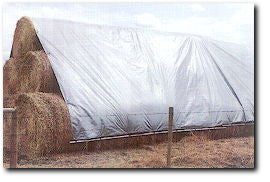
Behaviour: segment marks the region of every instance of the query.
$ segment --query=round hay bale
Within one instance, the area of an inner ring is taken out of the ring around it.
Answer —
[[[18,82],[18,77],[17,79],[18,72],[18,68],[17,63],[19,62],[18,59],[10,58],[5,64],[3,70],[3,91],[4,95],[16,94],[18,91],[18,86],[17,88]]]
[[[19,128],[18,130],[20,138],[19,139],[19,147],[20,155],[29,158],[34,158],[34,157],[51,153],[58,153],[68,151],[72,149],[72,145],[68,142],[73,138],[71,130],[70,120],[68,110],[66,104],[61,96],[55,94],[41,93],[25,93],[19,95],[16,102],[17,108],[17,115]]]
[[[44,51],[28,51],[20,63],[20,68],[18,74],[18,82],[19,80],[18,88],[19,92],[24,93],[35,92],[54,93],[61,94],[61,92],[57,81],[47,56]]]
[[[3,107],[6,108],[15,108],[16,106],[16,100],[18,96],[18,94],[15,94],[11,95],[7,95],[3,97]]]
[[[17,23],[14,35],[12,49],[11,57],[16,58],[21,58],[29,51],[43,50],[42,46],[38,38],[32,22],[28,17],[22,17]]]

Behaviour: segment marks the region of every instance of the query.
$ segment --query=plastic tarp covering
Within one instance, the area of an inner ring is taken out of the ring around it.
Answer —
[[[50,19],[32,19],[38,36],[48,56],[59,84],[62,93],[69,110],[75,140],[147,132],[167,130],[168,114],[168,107],[174,107],[174,114],[173,129],[196,127],[209,127],[237,122],[254,122],[254,67],[253,54],[238,45],[213,40],[198,36],[130,28],[113,27]]]

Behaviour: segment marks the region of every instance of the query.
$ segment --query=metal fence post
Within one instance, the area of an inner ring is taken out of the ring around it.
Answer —
[[[168,127],[168,144],[167,159],[167,167],[170,168],[171,166],[171,154],[172,138],[173,136],[172,132],[173,120],[173,109],[174,111],[173,107],[169,107],[169,112]]]

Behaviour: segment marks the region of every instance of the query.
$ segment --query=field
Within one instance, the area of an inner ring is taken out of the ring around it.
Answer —
[[[187,136],[178,141],[173,143],[172,148],[172,167],[175,168],[254,168],[254,136],[246,137],[232,138],[212,140],[204,137],[199,137],[194,135],[192,136]],[[64,154],[57,154],[38,158],[35,160],[21,160],[18,168],[162,168],[166,167],[166,158],[167,144],[165,142],[154,145],[144,145],[138,148],[131,148],[89,152],[84,151]],[[8,167],[8,161],[4,161],[4,167]]]

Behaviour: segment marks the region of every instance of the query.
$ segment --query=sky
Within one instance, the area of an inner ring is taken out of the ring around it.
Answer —
[[[54,18],[105,25],[151,29],[169,32],[175,32],[193,34],[209,37],[213,39],[240,44],[253,51],[254,37],[254,7],[252,3],[6,3],[3,7],[3,56],[2,60],[5,62],[9,57],[11,49],[12,41],[16,23],[22,16],[26,16],[40,18]]]

